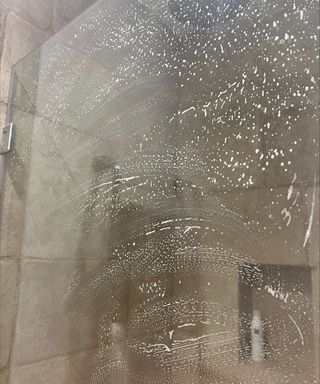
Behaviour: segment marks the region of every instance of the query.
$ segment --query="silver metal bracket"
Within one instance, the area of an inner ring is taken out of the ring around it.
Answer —
[[[0,154],[3,155],[11,151],[12,149],[13,135],[14,125],[15,124],[11,123],[7,125],[2,129],[2,137],[0,149]]]

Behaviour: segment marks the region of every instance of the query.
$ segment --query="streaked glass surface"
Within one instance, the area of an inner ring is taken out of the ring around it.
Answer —
[[[14,343],[10,363],[10,384],[27,383],[66,384],[272,384],[319,383],[319,214],[318,29],[318,3],[312,0],[283,1],[228,0],[105,0],[98,2],[66,28],[16,65],[12,120],[16,126],[16,145],[6,162],[7,181],[21,203],[21,220],[12,241],[19,244],[19,297]],[[10,241],[11,228],[2,220],[5,234],[1,240]]]

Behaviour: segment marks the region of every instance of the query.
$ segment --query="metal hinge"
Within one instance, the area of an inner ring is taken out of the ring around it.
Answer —
[[[0,154],[3,155],[11,151],[12,147],[13,139],[13,135],[14,125],[15,124],[11,123],[7,125],[2,129],[2,137],[0,149]]]

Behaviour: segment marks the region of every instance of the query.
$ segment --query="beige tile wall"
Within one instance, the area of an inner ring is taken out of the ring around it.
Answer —
[[[69,333],[70,324],[67,319],[58,317],[62,298],[72,277],[75,266],[72,257],[66,257],[66,253],[71,256],[76,247],[68,237],[68,244],[62,242],[55,249],[55,260],[51,261],[46,260],[42,253],[36,254],[35,250],[42,250],[36,231],[31,231],[32,223],[28,223],[28,230],[24,237],[25,248],[23,253],[26,257],[20,265],[20,243],[18,239],[22,235],[24,204],[19,197],[17,186],[8,177],[5,186],[1,216],[2,216],[0,257],[1,271],[0,334],[1,338],[0,351],[0,384],[7,384],[7,379],[13,336],[15,340],[16,350],[10,384],[30,383],[39,384],[59,383],[78,384],[83,381],[82,370],[73,368],[76,377],[67,377],[67,366],[76,364],[82,367],[85,375],[87,368],[81,362],[88,360],[85,352],[69,356],[78,349],[70,350]],[[6,108],[11,65],[15,63],[60,29],[94,0],[1,0],[1,6],[1,70],[1,109],[0,118],[3,125]],[[269,263],[275,262],[274,258],[281,252],[283,263],[318,265],[317,256],[317,249],[293,255],[288,248],[280,244],[283,239],[273,234],[269,238],[271,259],[258,261]],[[259,183],[256,189],[252,188],[241,201],[240,205],[244,212],[257,210],[256,201],[269,201],[266,190]],[[76,328],[83,336],[83,344],[80,349],[91,349],[94,339],[90,323],[83,319]],[[45,175],[41,180],[41,185],[52,185],[52,179],[48,171],[52,164],[38,161],[32,165],[33,173],[41,172]],[[305,218],[310,216],[310,203],[305,206],[305,212],[298,216],[296,241],[302,243],[304,234]],[[24,111],[19,111],[26,126],[33,128],[40,124],[51,124],[43,121],[33,123],[33,116]],[[62,176],[65,172],[65,156],[62,156],[61,164],[56,161],[55,175],[59,176],[59,166]],[[32,199],[36,196],[37,178],[32,180],[34,192],[28,205],[29,210],[33,210]],[[300,199],[310,201],[312,197],[312,187]],[[281,193],[285,198],[287,189],[290,185],[286,182],[281,188]],[[58,179],[54,181],[53,192],[62,188]],[[59,142],[58,133],[53,132],[52,140]],[[57,277],[50,287],[47,282],[52,276]],[[71,176],[81,178],[84,174],[83,166],[80,173]],[[41,205],[41,196],[39,196],[34,208]],[[15,305],[18,301],[17,286],[20,292],[20,305]],[[242,198],[228,195],[225,200]],[[47,208],[49,202],[44,199],[43,206]],[[31,297],[36,298],[31,304],[27,299]],[[319,235],[314,231],[312,235],[312,239]],[[268,180],[272,185],[274,180],[270,177]],[[56,337],[47,337],[49,332]],[[79,141],[84,138],[79,133]],[[56,155],[54,160],[60,160]],[[41,142],[37,145],[41,149]],[[41,291],[41,295],[34,294]],[[41,137],[36,138],[41,141]]]
[[[11,67],[61,29],[96,0],[0,0],[0,127],[5,124],[7,109]],[[18,296],[18,288],[21,283],[19,259],[20,255],[20,238],[22,234],[23,210],[23,204],[18,186],[8,174],[2,192],[0,209],[1,215],[0,238],[0,279],[1,285],[0,308],[0,384],[7,384],[9,379],[8,372],[13,338],[14,338]],[[62,357],[45,364],[38,363],[39,370],[31,368],[31,377],[27,367],[23,372],[14,371],[14,382],[47,383],[52,370],[48,371],[47,366],[52,366],[59,376],[58,368],[64,358]],[[21,111],[26,127],[32,127],[33,115]],[[77,379],[71,381],[76,383]]]

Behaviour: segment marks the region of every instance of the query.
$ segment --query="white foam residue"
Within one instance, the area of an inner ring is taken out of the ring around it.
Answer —
[[[306,231],[303,246],[305,248],[309,239],[311,234],[311,230],[313,222],[315,206],[316,194],[316,174],[314,174],[314,184],[312,201],[311,210],[309,218],[308,226]]]
[[[290,314],[288,315],[291,320],[297,329],[299,333],[301,341],[301,344],[304,345],[304,338],[301,330],[297,323],[292,317]]]
[[[281,212],[284,216],[283,221],[287,220],[286,225],[287,226],[289,226],[292,218],[291,214],[285,207]]]
[[[187,226],[185,232],[184,230],[184,234],[188,232],[189,230],[194,229],[199,229],[202,227],[198,226]]]

